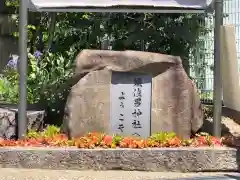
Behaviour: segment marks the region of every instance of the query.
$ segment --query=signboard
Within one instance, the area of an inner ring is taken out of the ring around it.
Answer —
[[[211,4],[213,0],[100,0],[67,0],[30,0],[30,3],[34,6],[38,8],[52,8],[56,7],[58,8],[63,7],[67,8],[72,7],[103,7],[124,6],[133,6],[138,7],[136,6],[156,7],[154,8],[161,7],[182,8],[192,8],[201,9],[205,8]]]
[[[151,97],[152,87],[152,79],[151,75],[137,73],[123,72],[112,72],[111,92],[110,99],[111,103],[110,108],[110,124],[112,133],[121,135],[126,136],[139,136],[145,138],[149,137],[150,133],[151,125],[151,103],[152,95]]]

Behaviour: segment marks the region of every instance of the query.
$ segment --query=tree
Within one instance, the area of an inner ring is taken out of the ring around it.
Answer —
[[[190,49],[194,47],[199,37],[199,34],[203,34],[206,30],[201,24],[205,17],[204,15],[192,14],[172,14],[130,13],[58,13],[55,17],[56,19],[54,29],[53,24],[49,23],[53,16],[51,13],[32,13],[31,11],[29,22],[29,46],[32,52],[37,49],[48,49],[49,45],[49,38],[53,40],[52,42],[51,51],[64,53],[70,49],[74,49],[76,54],[82,50],[80,49],[88,48],[101,49],[101,42],[105,35],[109,36],[112,42],[112,48],[115,50],[122,50],[126,49],[139,50],[143,49],[143,42],[145,51],[164,53],[181,56],[187,73],[189,68],[188,58],[189,60]],[[8,8],[17,14],[18,0],[13,1],[7,0]],[[53,28],[55,31],[53,37],[49,33]]]
[[[59,87],[67,81],[70,76],[73,69],[69,64],[74,64],[75,57],[83,49],[101,49],[101,42],[107,35],[110,39],[113,50],[123,50],[127,49],[136,50],[140,50],[144,49],[151,52],[164,53],[180,56],[183,60],[183,64],[187,73],[189,72],[189,55],[191,51],[195,47],[200,35],[206,33],[206,29],[202,26],[205,16],[194,14],[172,14],[130,13],[125,14],[121,13],[60,13],[54,14],[54,22],[52,13],[36,13],[30,12],[28,30],[28,46],[32,54],[38,49],[44,54],[48,54],[42,60],[42,71],[36,79],[28,82],[29,87],[32,86],[34,90],[38,89],[37,81],[41,86],[50,84],[52,86],[41,88],[47,91],[41,98],[48,101],[47,107],[51,110],[54,109],[54,113],[59,112],[59,101],[63,100],[58,91]],[[15,21],[18,26],[18,11],[19,1],[6,0],[8,12],[15,14]],[[56,114],[52,114],[52,118],[56,119]],[[18,33],[16,32],[14,37],[18,38]],[[51,36],[52,29],[55,30]],[[31,77],[35,77],[34,72]],[[30,70],[32,65],[30,61]]]

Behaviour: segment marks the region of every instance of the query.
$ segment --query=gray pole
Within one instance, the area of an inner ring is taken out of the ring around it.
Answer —
[[[223,23],[223,0],[215,0],[215,20],[214,39],[214,98],[213,96],[214,104],[213,125],[213,132],[214,136],[220,137],[221,135],[221,125],[222,105],[222,80],[221,76],[220,57],[220,28]]]
[[[25,136],[27,128],[26,109],[26,104],[27,104],[26,100],[27,92],[27,33],[28,13],[28,0],[20,0],[20,17],[19,22],[20,20],[19,27],[19,44],[20,60],[19,71],[20,77],[19,86],[19,90],[20,98],[18,110],[18,138],[21,139]]]

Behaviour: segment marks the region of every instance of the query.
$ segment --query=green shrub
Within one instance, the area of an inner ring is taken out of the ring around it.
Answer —
[[[212,118],[213,116],[213,106],[209,106],[205,105],[203,107],[204,119]]]

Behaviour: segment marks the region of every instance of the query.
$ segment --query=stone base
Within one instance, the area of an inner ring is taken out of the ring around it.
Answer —
[[[18,114],[16,109],[6,109],[0,108],[0,138],[9,139],[16,139],[17,137],[17,131],[18,123],[17,118]],[[30,129],[37,130],[42,130],[43,128],[45,112],[43,111],[27,111],[27,129],[30,130]]]
[[[205,172],[214,171],[221,172],[226,171],[230,172],[239,170],[239,157],[240,153],[236,149],[232,148],[219,147],[215,148],[206,147],[202,148],[163,148],[141,149],[88,149],[66,148],[49,148],[45,147],[41,148],[31,148],[5,147],[0,149],[0,168],[18,168],[51,169],[87,170],[111,170],[144,171],[167,172]]]

